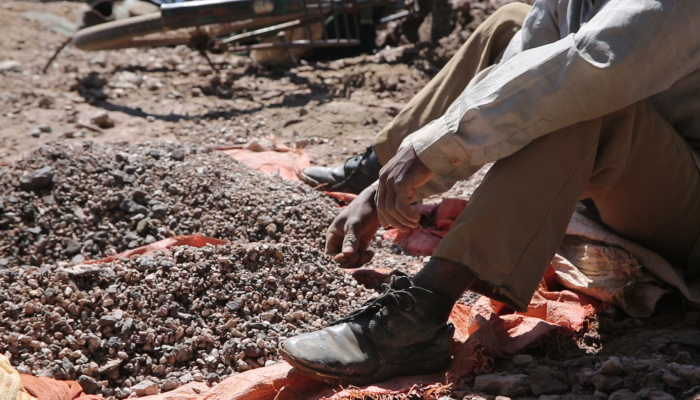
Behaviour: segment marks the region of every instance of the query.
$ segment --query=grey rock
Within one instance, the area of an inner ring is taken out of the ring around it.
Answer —
[[[622,389],[614,392],[610,394],[611,395],[607,398],[610,400],[641,400],[641,397],[639,393],[632,392],[631,390],[627,389]]]
[[[479,375],[475,379],[475,389],[493,395],[500,395],[512,397],[525,395],[528,391],[530,387],[530,379],[528,375],[520,374],[513,374],[500,373],[496,374]]]
[[[185,151],[182,149],[174,149],[169,155],[170,158],[175,161],[183,161],[185,157]]]
[[[623,366],[618,357],[612,356],[602,364],[599,372],[607,375],[611,375],[615,376],[623,374],[625,370]]]
[[[49,166],[46,166],[42,168],[20,177],[20,187],[25,190],[37,190],[42,189],[48,186],[52,183],[54,176],[54,172],[53,168]]]
[[[515,365],[520,365],[527,364],[533,361],[534,359],[531,355],[523,354],[519,354],[512,357],[512,360]]]
[[[21,69],[22,63],[16,60],[7,60],[0,62],[0,73],[11,72],[19,72]]]
[[[117,359],[113,359],[106,362],[106,363],[99,367],[98,372],[101,374],[103,374],[111,372],[115,370],[122,364],[123,360]]]
[[[115,126],[115,122],[111,118],[108,112],[104,111],[106,112],[101,112],[91,117],[90,122],[98,127],[103,129],[107,129],[111,128]]]
[[[530,385],[532,390],[535,395],[548,394],[562,394],[567,392],[571,389],[567,381],[567,377],[565,373],[558,371],[546,366],[539,366],[530,371]]]
[[[86,394],[97,394],[101,387],[101,384],[91,377],[86,375],[82,375],[76,380],[81,386]]]
[[[135,385],[130,388],[133,394],[134,393],[139,397],[158,394],[159,392],[159,388],[158,384],[149,380],[145,380]]]
[[[146,215],[148,213],[148,209],[144,206],[138,203],[131,199],[124,199],[119,206],[121,210],[122,210],[130,214],[142,214]]]
[[[72,256],[78,253],[82,249],[82,245],[77,241],[75,240],[71,240],[66,247],[65,251],[67,255]]]
[[[622,388],[623,380],[621,377],[607,375],[599,373],[596,373],[591,379],[592,382],[597,389],[605,393],[611,393]]]

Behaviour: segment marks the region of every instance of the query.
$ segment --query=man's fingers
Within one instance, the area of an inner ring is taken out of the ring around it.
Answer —
[[[345,229],[345,234],[342,245],[342,250],[343,254],[348,255],[356,253],[359,245],[359,232],[362,228],[360,220],[351,220],[349,219],[346,224]]]
[[[410,201],[408,196],[401,195],[396,197],[396,210],[406,222],[407,225],[413,228],[417,227],[420,217],[412,208],[410,205]]]
[[[399,190],[394,184],[389,184],[388,187],[385,207],[386,209],[386,213],[385,218],[397,229],[404,231],[416,225],[413,221],[407,220],[397,208],[397,205],[400,204],[401,198],[405,196],[402,190]]]
[[[387,186],[386,176],[380,174],[380,178],[379,181],[380,183],[375,196],[375,203],[377,208],[377,212],[381,226],[385,229],[387,229],[390,227],[390,223],[386,219],[384,216],[385,211],[384,208]]]
[[[342,247],[343,241],[343,237],[334,232],[329,230],[326,235],[326,240],[325,253],[328,255],[334,255],[340,253]]]

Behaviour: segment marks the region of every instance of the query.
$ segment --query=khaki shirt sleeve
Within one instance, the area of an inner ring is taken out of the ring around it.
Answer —
[[[675,82],[700,67],[700,30],[697,25],[700,14],[700,0],[609,0],[594,17],[577,32],[554,42],[525,50],[509,58],[478,84],[465,90],[442,117],[415,133],[412,143],[419,157],[430,169],[439,174],[450,174],[463,165],[480,165],[503,158],[517,151],[538,137],[579,122],[600,117],[666,90]],[[546,2],[537,2],[541,5],[528,15],[526,23],[536,16],[542,20],[547,18]]]

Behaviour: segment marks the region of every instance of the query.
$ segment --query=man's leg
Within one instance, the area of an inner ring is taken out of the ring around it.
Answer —
[[[513,36],[520,28],[531,6],[520,2],[504,5],[481,24],[476,29],[452,58],[430,82],[417,94],[409,102],[389,124],[375,137],[374,148],[380,161],[384,165],[395,155],[404,138],[436,119],[444,115],[448,108],[469,84],[476,74],[495,63],[505,50]]]
[[[503,301],[518,310],[525,310],[533,293],[563,238],[575,206],[580,199],[591,198],[600,212],[603,222],[619,234],[661,254],[674,265],[685,268],[700,234],[700,173],[693,157],[692,150],[648,102],[641,102],[602,118],[577,124],[537,139],[515,154],[496,162],[434,254],[434,258],[414,280],[416,285],[440,292],[440,286],[456,280],[443,280],[461,269],[478,279],[469,289]],[[436,282],[435,277],[442,277],[442,282]],[[456,293],[464,288],[453,288]]]
[[[316,377],[349,383],[364,383],[397,375],[434,372],[449,361],[449,344],[453,329],[447,320],[451,307],[462,292],[468,288],[504,302],[520,312],[526,310],[531,297],[562,240],[576,204],[581,198],[592,198],[597,205],[604,222],[619,233],[643,244],[680,266],[686,265],[697,246],[700,233],[700,173],[689,147],[648,102],[641,102],[604,117],[574,125],[535,140],[516,153],[495,163],[446,237],[442,240],[433,257],[412,281],[405,277],[394,281],[383,295],[340,322],[320,331],[293,337],[283,344],[282,353],[293,366]]]
[[[302,179],[309,184],[327,190],[346,191],[359,193],[377,179],[380,168],[394,156],[404,138],[438,117],[442,116],[451,104],[464,90],[475,75],[496,62],[514,35],[520,28],[524,19],[532,6],[522,3],[511,3],[500,8],[477,28],[460,49],[442,69],[402,110],[375,138],[373,148],[368,150],[365,154],[352,157],[346,161],[345,165],[337,167],[309,167],[302,174]]]

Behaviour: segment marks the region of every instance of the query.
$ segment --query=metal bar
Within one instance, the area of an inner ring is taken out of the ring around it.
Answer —
[[[383,17],[380,21],[382,24],[390,22],[407,16],[410,14],[410,10],[404,10],[389,16]]]
[[[196,0],[178,3],[162,4],[161,9],[163,24],[166,28],[175,29],[220,23],[234,22],[247,19],[277,16],[289,16],[296,13],[301,13],[305,11],[306,1],[302,0]],[[287,20],[297,19],[292,17]]]
[[[305,11],[307,27],[308,37],[309,42],[313,43],[313,35],[310,22],[310,18],[308,8],[307,0],[303,0],[304,4],[304,11]]]
[[[331,47],[354,46],[359,45],[361,41],[353,39],[352,40],[340,39],[330,39],[326,41],[321,40],[315,41],[302,40],[287,42],[267,43],[251,45],[237,46],[230,46],[226,51],[245,51],[261,49],[282,48],[292,48]]]
[[[323,21],[324,17],[324,14],[322,8],[321,0],[317,0],[319,16],[322,21]],[[322,28],[323,36],[324,40],[328,41],[328,34],[325,25],[325,23]],[[332,13],[332,9],[331,7],[331,11]]]
[[[352,35],[350,34],[350,30],[349,23],[347,15],[347,9],[346,4],[347,6],[347,1],[345,0],[341,0],[342,4],[344,22],[345,26],[346,35],[348,39],[352,39]],[[359,32],[357,38],[359,39]]]
[[[330,0],[332,5],[331,9],[331,13],[333,18],[333,22],[335,29],[337,39],[340,39],[341,37],[340,31],[337,19],[338,19],[338,14],[337,14],[335,5],[333,4],[333,0]],[[346,39],[350,39],[349,37]]]
[[[357,5],[357,0],[352,0],[353,7],[354,13],[354,18],[355,32],[357,35],[358,39],[361,37],[360,32],[359,20],[360,16],[360,9]]]
[[[221,41],[221,44],[226,44],[236,42],[247,39],[252,38],[266,34],[274,33],[285,30],[297,27],[301,25],[301,19],[264,28],[232,36]]]

